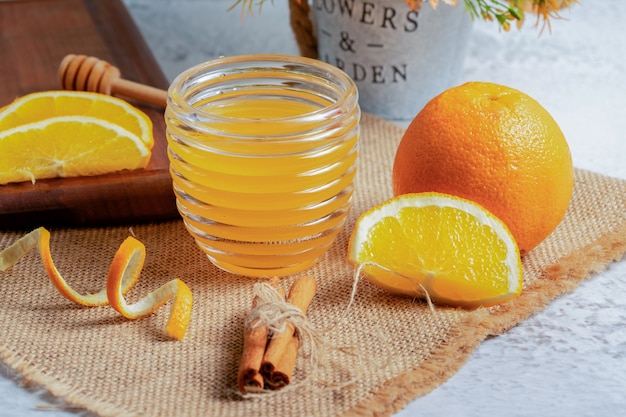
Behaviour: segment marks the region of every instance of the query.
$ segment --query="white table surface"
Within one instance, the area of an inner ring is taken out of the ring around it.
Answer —
[[[407,405],[397,416],[472,416],[495,415],[520,416],[626,416],[626,260],[622,259],[584,283],[574,292],[556,300],[545,309],[502,335],[485,341],[460,370],[439,388]],[[570,144],[575,166],[626,180],[626,0],[581,0],[582,5],[561,13],[566,20],[552,21],[552,32],[539,35],[531,20],[522,31],[500,32],[494,25],[476,21],[462,81],[474,80],[491,81],[517,88],[533,96],[549,110],[562,128]],[[299,54],[288,21],[286,0],[268,2],[262,13],[240,21],[239,12],[224,13],[231,0],[124,0],[169,80],[191,65],[219,56],[249,53],[274,53]],[[84,414],[78,411],[53,409],[41,410],[41,406],[63,404],[44,392],[20,385],[18,376],[0,362],[0,416],[44,417],[70,417]]]

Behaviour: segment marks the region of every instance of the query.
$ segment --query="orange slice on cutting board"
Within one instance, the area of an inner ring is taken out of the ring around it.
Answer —
[[[59,116],[19,126],[0,132],[0,184],[15,182],[30,181],[34,183],[36,179],[59,177],[89,176],[127,169],[131,170],[145,167],[148,163],[151,155],[150,147],[136,135],[121,127],[105,120],[88,116]]]
[[[0,131],[58,116],[88,116],[98,118],[117,125],[134,134],[144,141],[149,148],[153,147],[152,121],[145,113],[122,99],[98,93],[58,90],[33,93],[20,97],[0,110]]]

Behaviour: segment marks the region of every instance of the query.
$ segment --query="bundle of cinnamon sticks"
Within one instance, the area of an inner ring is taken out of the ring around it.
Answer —
[[[238,388],[243,393],[254,393],[261,392],[265,389],[276,390],[284,387],[289,384],[294,372],[298,350],[300,343],[296,326],[289,320],[285,321],[284,330],[278,333],[272,332],[258,317],[248,322],[244,332],[243,350],[238,375]],[[306,313],[316,291],[316,280],[309,276],[302,276],[295,280],[285,299],[285,291],[277,287],[277,282],[272,283],[282,297],[281,301],[286,302],[300,309],[302,313]],[[258,296],[253,300],[252,311],[257,307],[260,301]]]

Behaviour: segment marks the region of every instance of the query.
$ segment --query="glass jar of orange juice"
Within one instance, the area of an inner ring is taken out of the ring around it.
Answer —
[[[257,277],[277,276],[295,273],[311,267],[324,255],[342,228],[351,205],[357,156],[360,112],[356,87],[353,81],[339,69],[320,61],[300,57],[277,55],[251,55],[217,59],[193,67],[179,75],[170,86],[165,116],[171,174],[179,211],[189,232],[214,265],[235,274]]]

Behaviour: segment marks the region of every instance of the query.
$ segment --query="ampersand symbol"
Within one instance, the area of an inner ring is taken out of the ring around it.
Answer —
[[[353,48],[354,42],[346,31],[341,31],[340,33],[341,39],[339,45],[342,50],[348,52],[356,52]]]

